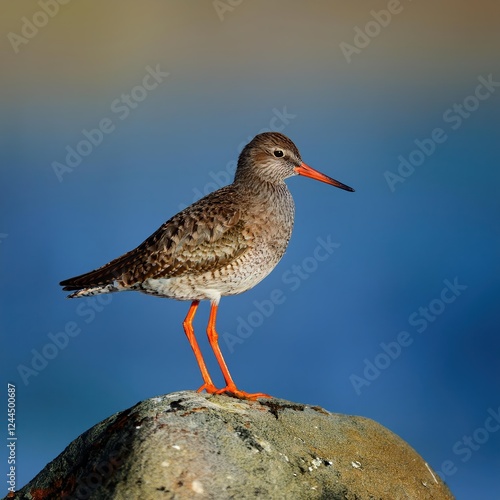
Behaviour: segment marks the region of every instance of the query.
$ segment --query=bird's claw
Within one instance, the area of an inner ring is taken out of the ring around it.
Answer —
[[[254,401],[260,398],[269,398],[273,397],[264,393],[250,393],[237,389],[237,387],[233,385],[228,385],[222,389],[218,389],[212,384],[204,384],[196,391],[201,393],[204,389],[208,394],[217,394],[215,395],[225,394],[229,396],[244,400],[250,400]]]
[[[199,388],[198,388],[196,392],[202,392],[203,390],[207,390],[205,391],[210,394],[215,394],[220,390],[212,384],[206,383]]]

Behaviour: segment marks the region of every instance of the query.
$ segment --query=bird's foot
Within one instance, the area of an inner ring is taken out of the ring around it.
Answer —
[[[239,399],[250,400],[256,400],[260,398],[269,398],[273,397],[264,393],[250,393],[237,389],[235,385],[227,385],[226,387],[215,392],[215,394],[226,394],[229,396],[234,397]]]
[[[212,384],[208,383],[204,383],[199,389],[198,388],[196,392],[201,392],[205,389],[207,393],[212,394],[217,394],[219,390],[217,387]]]
[[[271,398],[273,397],[264,393],[250,393],[243,391],[239,390],[235,385],[228,385],[222,389],[218,389],[212,384],[205,383],[196,391],[201,393],[204,389],[208,394],[217,394],[215,395],[223,394],[240,399],[249,400],[256,400],[260,398]]]

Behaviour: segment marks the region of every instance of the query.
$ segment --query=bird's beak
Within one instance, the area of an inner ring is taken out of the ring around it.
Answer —
[[[316,170],[304,163],[299,166],[294,168],[295,172],[300,175],[312,178],[331,185],[342,189],[347,191],[354,192],[354,189]]]

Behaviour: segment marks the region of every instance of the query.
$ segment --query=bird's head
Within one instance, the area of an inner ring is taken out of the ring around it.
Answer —
[[[235,182],[256,179],[274,184],[281,184],[286,178],[296,175],[306,176],[348,191],[354,191],[353,189],[333,179],[305,164],[295,144],[286,136],[277,132],[266,132],[257,135],[241,152],[235,177]]]

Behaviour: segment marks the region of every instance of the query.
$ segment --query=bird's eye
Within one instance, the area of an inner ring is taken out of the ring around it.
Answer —
[[[278,149],[274,151],[274,156],[279,158],[284,156],[284,155],[283,151]]]

